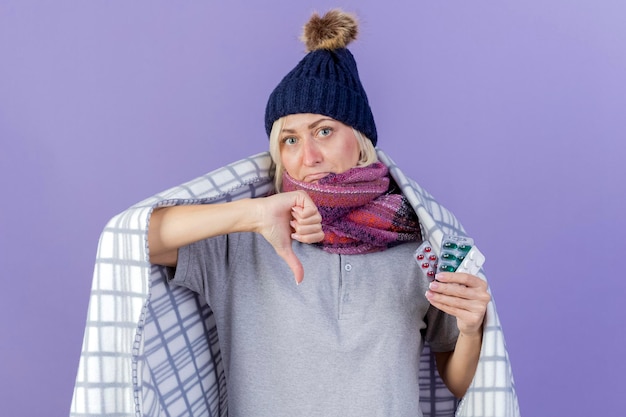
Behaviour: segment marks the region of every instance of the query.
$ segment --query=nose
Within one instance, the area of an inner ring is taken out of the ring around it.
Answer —
[[[313,166],[317,164],[322,161],[322,154],[317,143],[312,139],[305,139],[303,147],[303,164],[307,166]]]

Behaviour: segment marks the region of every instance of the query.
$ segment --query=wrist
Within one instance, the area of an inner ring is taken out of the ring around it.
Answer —
[[[483,326],[481,325],[478,329],[474,330],[460,330],[459,335],[459,337],[463,337],[469,340],[482,340],[483,334]]]
[[[262,226],[262,220],[263,216],[260,204],[259,203],[259,199],[246,198],[232,202],[233,206],[231,209],[236,210],[238,219],[236,227],[236,232],[259,232]]]

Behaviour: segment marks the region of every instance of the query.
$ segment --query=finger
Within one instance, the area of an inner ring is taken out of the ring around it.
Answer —
[[[296,191],[295,202],[294,206],[298,209],[298,212],[305,216],[310,216],[318,213],[317,207],[311,198],[306,192],[302,191]]]
[[[321,224],[322,220],[322,216],[316,208],[308,211],[308,212],[304,209],[300,207],[294,206],[292,209],[292,217],[302,224]]]
[[[309,224],[302,224],[297,221],[294,220],[290,221],[290,227],[294,230],[295,234],[302,236],[318,234],[322,232],[322,227],[321,223]]]
[[[291,238],[302,243],[308,243],[306,244],[317,243],[323,241],[325,234],[321,229],[317,231],[308,233],[304,232],[295,232],[291,234]]]
[[[457,318],[464,326],[475,327],[481,324],[483,320],[485,314],[485,310],[480,309],[476,310],[468,309],[459,306],[455,306],[445,303],[441,303],[433,299],[429,299],[429,300],[433,306],[442,311]]]
[[[484,312],[491,299],[489,293],[485,290],[470,288],[460,284],[452,284],[433,281],[429,286],[429,290],[426,295],[429,300],[455,308],[470,311]]]
[[[476,298],[469,299],[445,294],[429,290],[425,295],[432,304],[437,304],[437,306],[445,306],[448,308],[465,311],[483,313],[486,309],[488,302],[486,297]]]
[[[485,285],[476,287],[468,286],[462,284],[436,281],[432,281],[429,285],[430,290],[438,294],[464,300],[475,300],[481,303],[487,304],[490,300],[490,296]]]
[[[285,248],[277,252],[280,257],[284,260],[292,271],[294,275],[295,280],[298,285],[303,281],[304,275],[304,270],[302,264],[293,251],[291,247]]]
[[[462,285],[473,288],[487,288],[487,285],[486,281],[477,276],[465,273],[457,272],[440,272],[436,274],[435,279],[440,282],[450,283],[454,283]]]
[[[325,236],[323,232],[313,234],[301,235],[294,233],[292,235],[292,239],[302,243],[309,244],[318,243],[323,241]]]
[[[438,294],[428,291],[426,296],[433,306],[446,313],[457,318],[457,324],[460,331],[466,334],[470,334],[478,332],[482,325],[486,314],[486,306],[475,305],[471,308],[468,304],[454,303]]]
[[[304,235],[295,234],[297,233],[292,234],[292,238],[302,243],[310,244],[314,243],[318,243],[324,240],[324,236],[325,236],[323,232],[321,232],[317,233]]]

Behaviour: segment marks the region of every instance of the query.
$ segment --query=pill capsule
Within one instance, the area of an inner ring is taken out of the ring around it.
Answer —
[[[442,256],[443,259],[448,260],[452,260],[450,261],[457,260],[457,257],[454,255],[450,253],[443,253]]]

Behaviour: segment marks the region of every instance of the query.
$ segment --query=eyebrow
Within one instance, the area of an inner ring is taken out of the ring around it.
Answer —
[[[318,125],[325,121],[334,121],[334,119],[326,118],[322,118],[310,124],[307,128],[310,129],[314,128]],[[296,133],[296,131],[292,129],[282,129],[282,132],[289,133]]]

